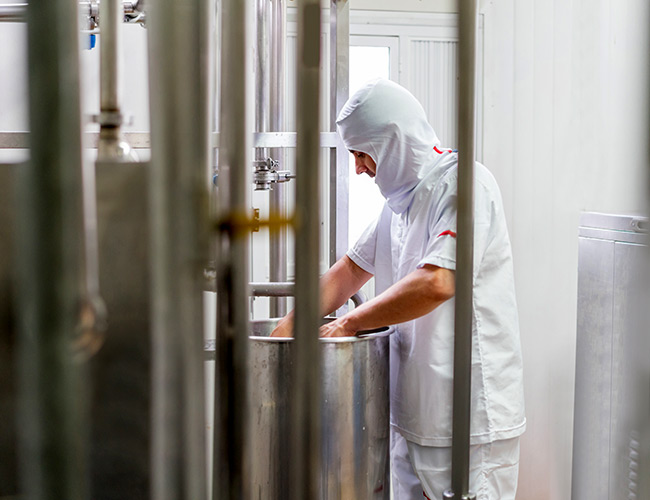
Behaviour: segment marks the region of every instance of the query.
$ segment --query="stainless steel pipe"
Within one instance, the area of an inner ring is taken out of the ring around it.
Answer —
[[[0,5],[0,22],[23,22],[26,20],[27,4],[8,4]]]
[[[318,346],[322,357],[322,376],[319,383],[319,411],[322,418],[321,434],[323,443],[317,495],[308,498],[326,500],[388,499],[390,494],[389,479],[389,328],[384,328],[356,337],[321,339]],[[250,343],[251,389],[251,437],[256,447],[251,468],[253,491],[264,493],[259,497],[268,500],[285,500],[291,490],[290,471],[294,466],[287,445],[295,431],[289,419],[290,398],[287,389],[292,382],[293,338],[268,338],[277,320],[252,321]]]
[[[286,128],[285,112],[286,108],[285,92],[286,84],[286,4],[285,0],[271,0],[271,30],[270,37],[271,41],[270,80],[270,111],[271,117],[270,132],[284,132]],[[270,282],[286,282],[288,277],[287,269],[288,253],[288,231],[286,227],[281,227],[275,230],[270,231],[269,251],[270,273]],[[288,213],[288,186],[284,183],[275,183],[270,193],[269,207],[271,215],[286,220]],[[281,317],[287,314],[287,302],[285,298],[272,298],[270,304],[270,317]],[[288,170],[286,151],[282,148],[272,148],[269,155],[278,162],[281,170]]]
[[[19,361],[19,445],[21,496],[38,499],[86,499],[86,463],[85,440],[87,433],[85,387],[81,364],[73,359],[72,342],[79,327],[80,306],[83,302],[83,270],[82,156],[78,16],[75,2],[31,0],[27,8],[28,72],[30,138],[30,160],[18,170],[17,268],[18,298],[17,302]]]
[[[336,120],[339,112],[349,97],[349,17],[350,9],[349,0],[331,0],[330,9],[330,66],[331,70],[330,87],[330,130],[336,134]],[[331,266],[346,253],[348,248],[349,204],[349,153],[337,135],[337,147],[330,151],[330,183],[329,260]]]
[[[120,111],[119,64],[119,29],[123,14],[122,0],[102,0],[99,7],[101,28],[100,59],[100,105],[102,110],[111,111]]]
[[[320,150],[319,145],[320,103],[320,4],[318,0],[304,0],[298,3],[297,20],[297,39],[296,124],[298,133],[296,177],[296,294],[294,370],[291,397],[291,463],[289,499],[300,500],[317,498],[320,466],[320,359],[318,331],[320,325],[319,302],[319,230],[320,226],[319,205]]]
[[[120,78],[121,74],[120,54],[121,44],[120,28],[124,17],[124,10],[122,0],[102,0],[99,5],[100,41],[99,47],[100,53],[100,113],[98,119],[100,126],[98,145],[98,161],[128,161],[137,159],[129,144],[123,141],[121,130],[123,119],[121,104]]]
[[[248,261],[250,228],[248,224],[251,214],[248,198],[250,187],[250,130],[247,123],[247,105],[246,98],[248,61],[247,20],[247,3],[239,0],[222,0],[221,24],[221,81],[219,171],[217,194],[218,217],[221,222],[217,245],[217,316],[214,431],[213,499],[247,500],[250,494],[249,479],[250,456],[248,431],[248,343],[249,303],[248,285],[249,275]]]
[[[152,496],[157,499],[206,499],[203,346],[202,272],[206,260],[207,212],[203,204],[207,197],[205,176],[209,163],[208,101],[209,49],[209,17],[213,12],[210,0],[160,0],[148,6],[148,28],[151,135],[150,201],[152,269],[153,407]]]
[[[284,297],[294,296],[295,292],[295,284],[292,282],[278,282],[262,283],[252,282],[250,285],[251,296]],[[358,291],[349,298],[354,304],[357,307],[367,301],[367,297],[362,291]]]
[[[475,158],[475,124],[476,52],[478,21],[478,0],[462,0],[460,4],[459,53],[459,122],[458,126],[459,148],[457,234],[455,308],[455,325],[453,390],[452,488],[444,493],[444,499],[472,499],[476,496],[469,494],[469,460],[471,404],[471,369],[474,235],[474,180]]]
[[[270,115],[270,61],[269,57],[270,53],[270,0],[256,0],[256,19],[255,82],[255,131],[260,132],[265,132],[269,131]],[[256,150],[255,160],[265,160],[268,156],[266,149],[260,148]]]

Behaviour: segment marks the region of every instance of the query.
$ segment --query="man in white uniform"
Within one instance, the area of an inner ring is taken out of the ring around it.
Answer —
[[[387,203],[377,220],[369,226],[354,247],[321,278],[321,303],[323,315],[334,311],[374,275],[376,297],[320,329],[322,336],[350,336],[361,330],[388,325],[398,325],[391,339],[391,452],[394,499],[439,499],[451,483],[452,403],[456,230],[457,153],[439,147],[439,141],[418,101],[405,88],[381,78],[368,84],[348,100],[337,120],[338,130],[347,148],[355,155],[357,174],[365,173],[374,179]],[[522,367],[511,253],[500,193],[492,174],[477,162],[475,176],[474,273],[470,475],[470,487],[481,500],[515,500],[519,454],[519,437],[525,429]],[[281,321],[272,335],[291,335],[292,313]]]

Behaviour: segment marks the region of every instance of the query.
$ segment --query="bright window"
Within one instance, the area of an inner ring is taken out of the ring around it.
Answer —
[[[377,78],[395,79],[395,64],[391,65],[391,58],[397,56],[395,49],[391,54],[391,48],[396,47],[395,41],[389,37],[379,37],[359,36],[351,38],[349,75],[350,79],[350,95],[352,95],[368,81]],[[366,175],[355,175],[354,157],[350,154],[349,203],[349,241],[352,246],[367,226],[379,215],[384,204],[384,200],[373,180]]]

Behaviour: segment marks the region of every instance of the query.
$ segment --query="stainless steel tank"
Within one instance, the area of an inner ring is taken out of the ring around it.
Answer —
[[[321,339],[322,355],[322,439],[321,500],[388,499],[390,494],[389,475],[389,335],[392,331],[386,328],[361,333],[356,337]],[[288,388],[291,375],[291,360],[292,338],[268,338],[278,320],[253,321],[250,349],[251,373],[251,414],[253,451],[252,474],[252,498],[270,500],[287,498],[289,487],[290,460],[289,455],[290,416]]]

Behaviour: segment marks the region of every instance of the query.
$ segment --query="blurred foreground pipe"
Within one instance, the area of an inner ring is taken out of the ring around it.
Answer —
[[[206,466],[203,352],[202,268],[205,262],[207,217],[205,172],[208,168],[209,149],[208,116],[208,78],[210,65],[208,54],[208,22],[212,11],[209,0],[160,0],[148,4],[149,67],[151,123],[150,215],[151,219],[153,378],[152,468],[152,499],[202,499],[206,497],[205,470]]]
[[[319,303],[319,231],[320,227],[319,204],[320,151],[319,147],[320,99],[320,6],[318,0],[302,0],[298,5],[296,107],[296,122],[298,134],[296,157],[301,160],[297,162],[296,183],[296,299],[293,385],[291,395],[292,460],[290,466],[290,500],[314,499],[319,497],[320,455],[320,356],[318,333],[320,324]]]
[[[474,178],[475,158],[475,92],[476,70],[476,48],[478,20],[478,7],[477,0],[460,0],[459,93],[459,134],[458,197],[455,314],[454,370],[453,389],[452,486],[444,494],[445,499],[463,500],[477,498],[469,493],[469,461],[471,402],[472,303],[473,291]]]
[[[217,319],[216,345],[213,485],[212,499],[217,500],[249,500],[250,458],[248,436],[248,369],[247,365],[249,325],[248,263],[250,228],[247,223],[251,216],[247,193],[250,189],[250,131],[247,125],[246,91],[247,87],[247,34],[246,10],[249,3],[238,0],[222,0],[221,87],[219,170],[217,194],[219,226],[217,249]]]
[[[77,3],[68,1],[31,0],[27,9],[30,145],[30,161],[18,169],[19,180],[17,234],[19,347],[20,351],[20,375],[19,446],[21,497],[33,499],[87,499],[87,474],[84,444],[87,439],[87,428],[84,409],[86,392],[79,366],[73,359],[72,341],[79,326],[79,313],[83,298],[83,271],[82,162],[78,26]]]

